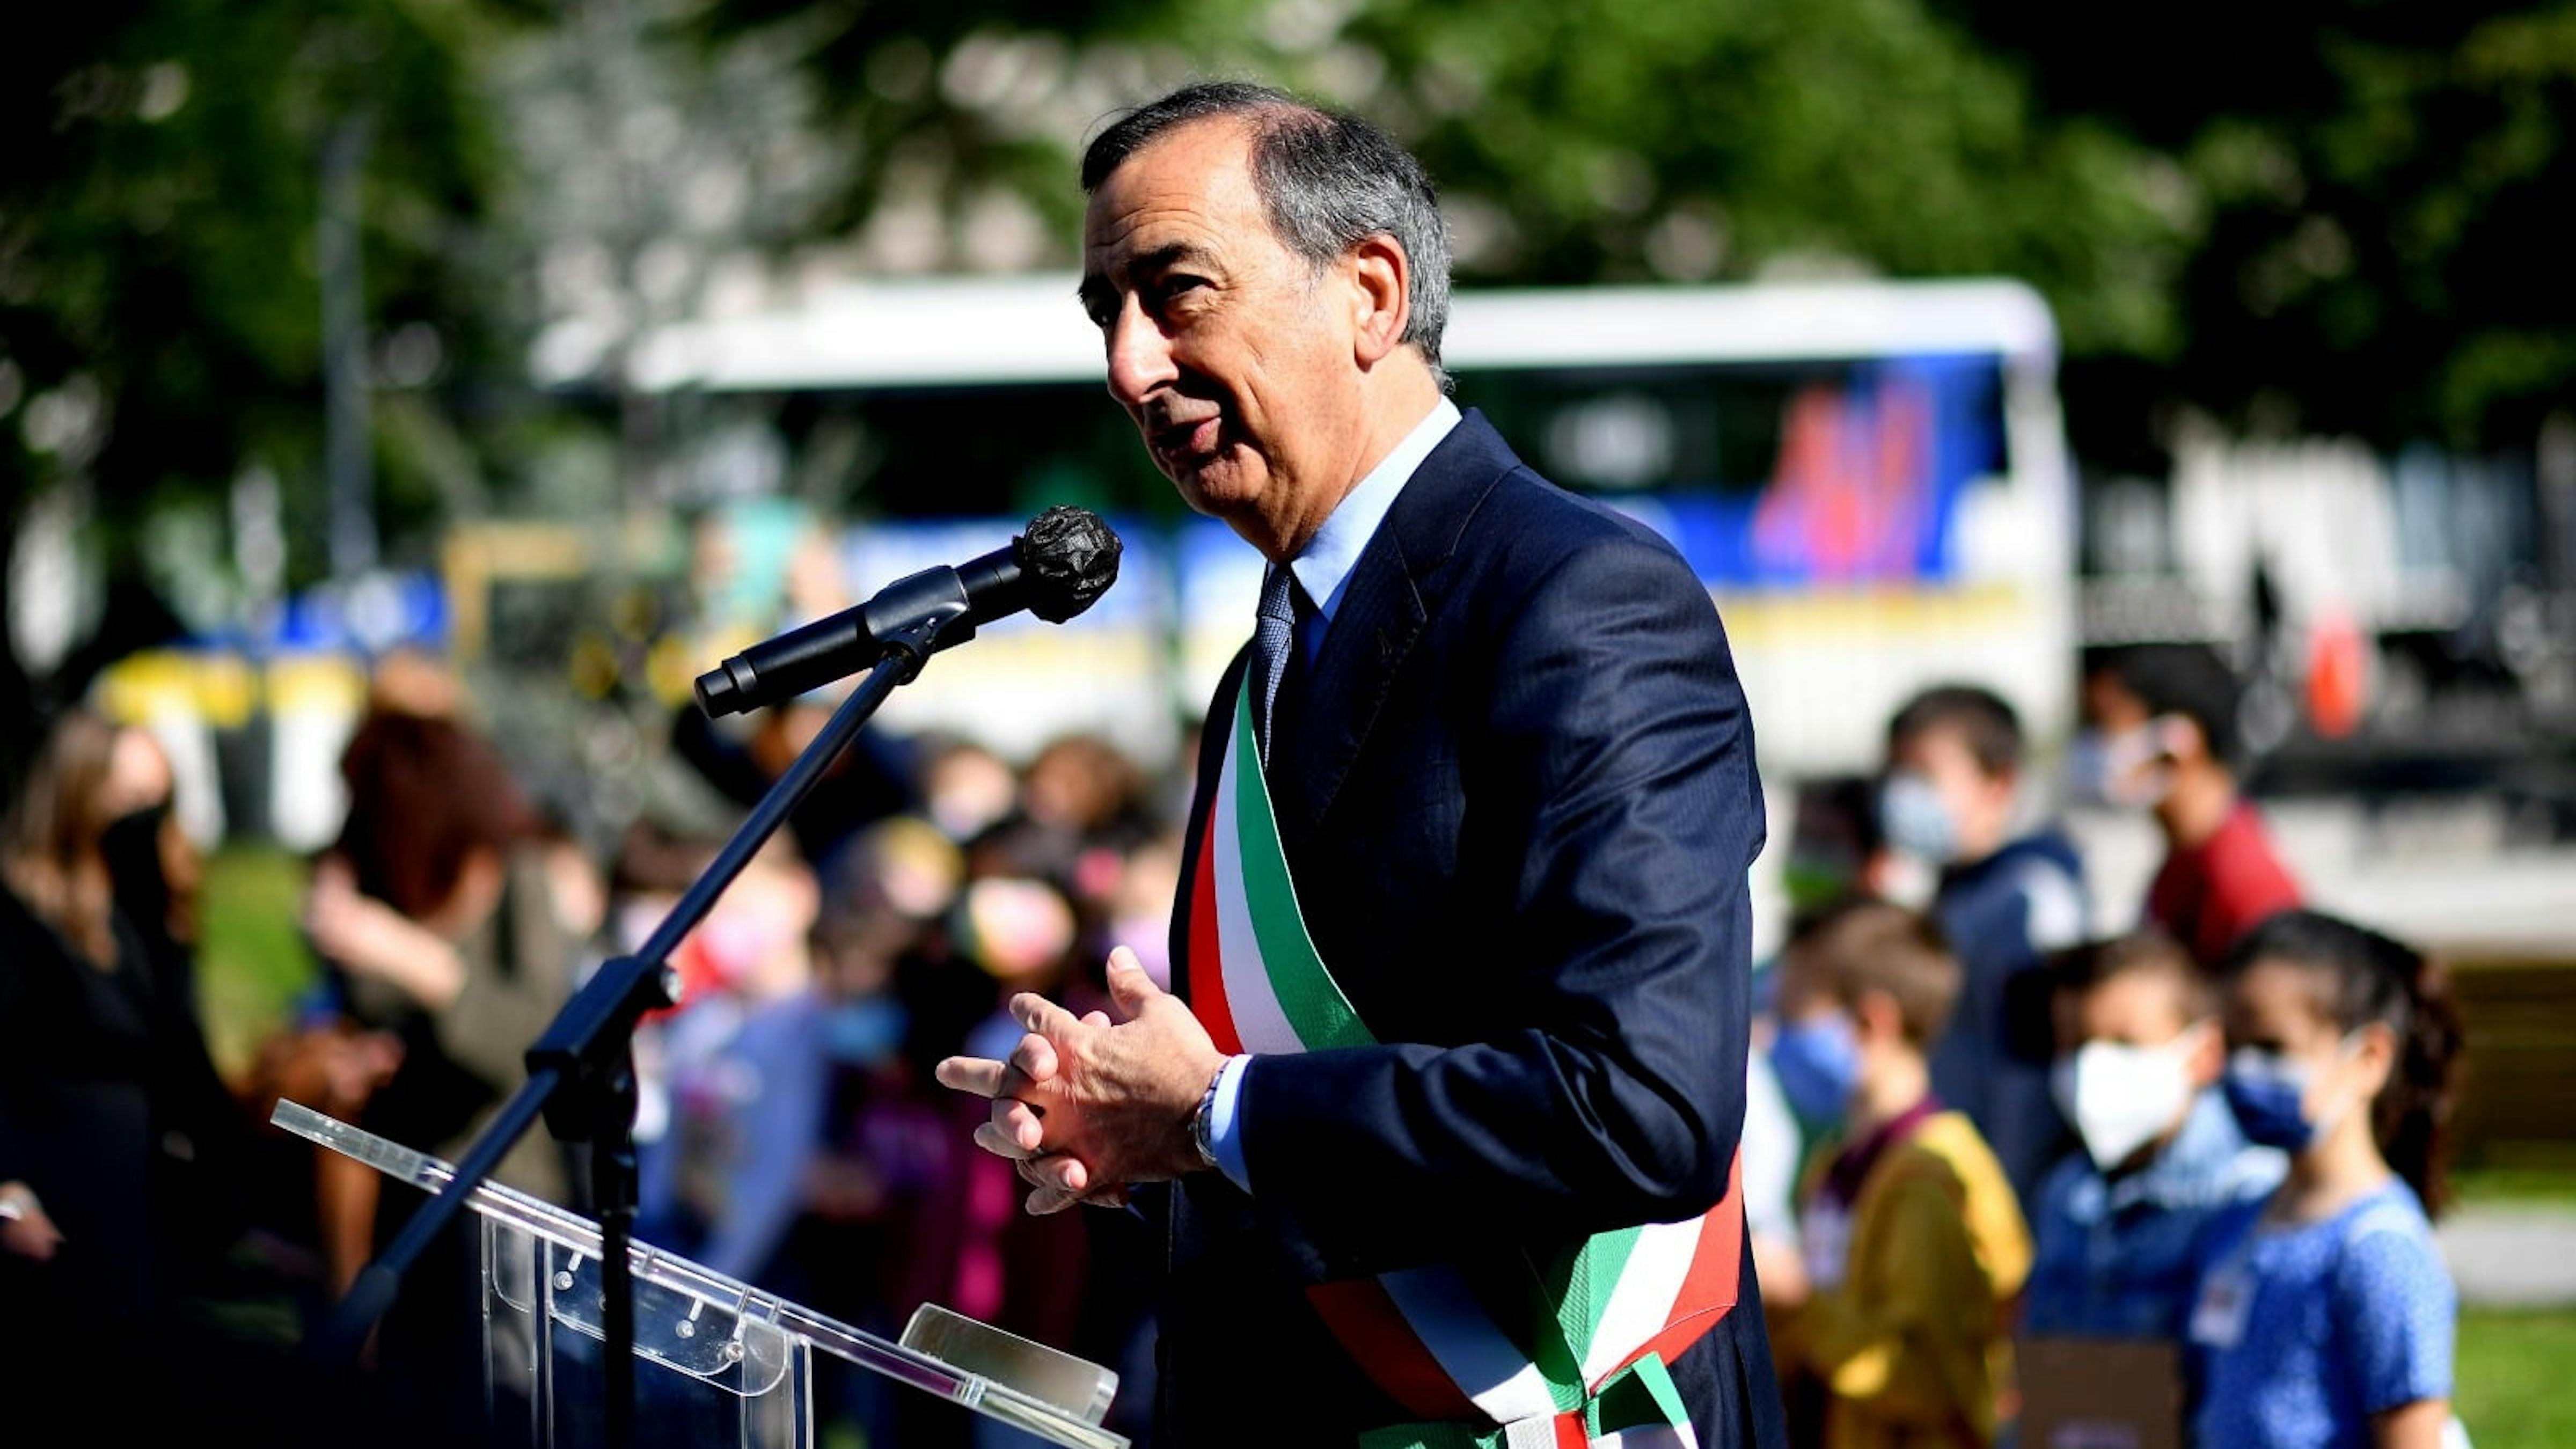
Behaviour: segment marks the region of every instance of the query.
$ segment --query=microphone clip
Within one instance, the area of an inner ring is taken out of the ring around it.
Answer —
[[[977,633],[972,600],[957,571],[946,568],[933,568],[897,581],[883,589],[862,608],[866,633],[884,653],[902,655],[898,684],[909,683],[918,676],[933,652],[973,640]]]

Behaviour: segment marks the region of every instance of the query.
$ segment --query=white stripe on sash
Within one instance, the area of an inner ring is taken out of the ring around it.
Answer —
[[[1214,877],[1220,968],[1226,999],[1243,1051],[1254,1053],[1292,1053],[1306,1049],[1288,1021],[1270,982],[1244,892],[1244,874],[1237,799],[1243,762],[1239,731],[1228,747],[1218,781],[1214,833],[1217,854]]]
[[[1581,1370],[1585,1384],[1594,1385],[1665,1327],[1675,1302],[1684,1285],[1709,1213],[1678,1222],[1649,1224],[1640,1228],[1590,1344]]]
[[[1558,1407],[1543,1373],[1493,1325],[1450,1267],[1436,1265],[1381,1274],[1379,1281],[1401,1314],[1457,1387],[1496,1423],[1556,1414]]]

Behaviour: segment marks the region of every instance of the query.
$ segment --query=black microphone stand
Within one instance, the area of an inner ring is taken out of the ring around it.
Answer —
[[[404,1274],[541,1114],[556,1139],[590,1144],[595,1207],[601,1230],[605,1393],[604,1435],[607,1449],[628,1449],[635,1441],[634,1307],[630,1243],[639,1190],[633,1130],[637,1094],[631,1038],[645,1013],[677,1003],[677,978],[668,956],[817,783],[824,772],[895,688],[917,677],[945,629],[968,612],[962,589],[952,607],[937,609],[880,641],[887,650],[636,952],[603,963],[524,1055],[529,1077],[460,1158],[453,1179],[407,1221],[393,1240],[360,1274],[307,1348],[331,1364],[354,1360],[371,1328],[396,1298]]]

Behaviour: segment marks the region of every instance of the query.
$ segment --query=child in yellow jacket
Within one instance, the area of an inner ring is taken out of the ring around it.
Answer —
[[[2031,1266],[2030,1233],[1997,1159],[1964,1115],[1943,1109],[1929,1094],[1926,1043],[1938,1036],[1958,989],[1959,968],[1935,926],[1918,914],[1873,900],[1844,905],[1798,925],[1782,958],[1774,1068],[1815,1097],[1839,1086],[1844,1108],[1840,1134],[1815,1154],[1801,1194],[1800,1241],[1795,1250],[1757,1245],[1757,1274],[1775,1329],[1774,1347],[1797,1441],[1837,1449],[1991,1445],[2010,1409],[2010,1310]]]

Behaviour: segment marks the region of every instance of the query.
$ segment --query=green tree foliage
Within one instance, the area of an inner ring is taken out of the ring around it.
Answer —
[[[2576,4],[2433,6],[2322,0],[2250,8],[2197,0],[2129,20],[2019,0],[1709,0],[1685,6],[1569,0],[956,0],[930,8],[822,0],[330,0],[285,7],[201,0],[101,0],[13,32],[0,72],[0,536],[48,489],[87,496],[114,572],[128,571],[144,521],[214,503],[248,466],[280,478],[295,574],[323,566],[318,160],[332,136],[363,124],[365,316],[375,357],[375,470],[388,533],[466,508],[524,412],[527,328],[607,312],[622,335],[686,312],[748,256],[820,255],[824,270],[1014,268],[1071,261],[1079,209],[1072,155],[1108,113],[1194,75],[1267,77],[1380,119],[1425,155],[1454,207],[1464,276],[1485,283],[1879,274],[2022,276],[2050,296],[2068,342],[2078,449],[2118,463],[2156,408],[2189,402],[2245,423],[2470,443],[2517,442],[2576,385],[2576,290],[2559,279],[2576,89]],[[625,455],[602,486],[632,490],[659,415],[628,408]],[[0,719],[25,718],[22,671],[0,658]]]
[[[761,24],[809,27],[809,60],[863,159],[837,226],[863,221],[907,168],[933,162],[953,199],[996,180],[1022,190],[1054,224],[1053,257],[1068,258],[1078,206],[1069,181],[1071,152],[1106,113],[1194,75],[1237,74],[1270,79],[1373,116],[1418,148],[1443,186],[1461,228],[1463,274],[1486,282],[1739,278],[1787,273],[2016,274],[2048,290],[2075,345],[2164,354],[2177,343],[2167,302],[2186,238],[2170,164],[2097,125],[2038,123],[2019,75],[1915,0],[1830,0],[1789,8],[1738,0],[1686,5],[1591,3],[1279,0],[1264,4],[951,4],[933,15],[799,0],[740,0],[708,15],[725,34]]]
[[[2106,124],[2177,159],[2203,227],[2178,293],[2186,344],[2166,369],[2129,379],[2133,396],[2192,403],[2259,430],[2348,432],[2388,446],[2428,438],[2463,447],[2528,447],[2543,417],[2576,399],[2576,290],[2566,279],[2569,198],[2576,197],[2576,154],[2565,133],[2576,108],[2576,4],[2399,4],[2333,0],[2247,7],[2193,0],[2107,27],[2100,14],[2019,0],[1958,0],[1966,22],[2028,66],[2050,115]]]
[[[2160,352],[2172,344],[2165,285],[2182,256],[2176,220],[2156,206],[2160,173],[2151,156],[2093,126],[2037,124],[2020,77],[1912,0],[1822,0],[1792,8],[1735,0],[1687,6],[1600,4],[1464,8],[1410,0],[1371,7],[1354,18],[1349,36],[1387,58],[1392,96],[1445,185],[1479,211],[1498,212],[1502,239],[1475,267],[1493,280],[1698,279],[1845,269],[1905,276],[2007,273],[2036,283],[2054,299],[2073,345]]]
[[[2009,273],[2037,284],[2056,307],[2069,349],[2079,447],[2114,463],[2153,466],[2155,419],[2184,404],[2253,428],[2353,432],[2380,442],[2521,443],[2576,382],[2576,292],[2553,275],[2564,232],[2549,202],[2576,193],[2562,119],[2576,108],[2576,9],[2566,4],[2438,6],[2320,0],[2252,7],[2199,0],[2124,19],[2027,0],[1820,0],[1804,5],[1398,0],[1098,0],[1066,6],[966,0],[929,14],[813,0],[741,0],[708,12],[715,27],[804,26],[811,68],[859,153],[854,183],[829,225],[861,224],[910,173],[933,173],[953,223],[976,187],[1010,186],[1044,211],[1061,261],[1072,232],[1069,153],[1104,112],[1196,74],[1271,78],[1379,118],[1424,153],[1454,204],[1466,276],[1488,282],[1725,278],[1863,271],[1894,275]]]
[[[927,201],[956,223],[965,223],[979,194],[998,187],[1033,204],[1051,225],[1049,245],[1058,259],[1068,254],[1079,203],[1070,186],[1069,155],[1082,127],[1118,104],[1132,103],[1214,57],[1244,57],[1255,6],[1238,0],[957,0],[933,6],[888,6],[825,0],[732,0],[702,9],[692,28],[719,46],[766,34],[789,38],[804,69],[821,83],[822,112],[853,170],[838,203],[815,214],[818,235],[846,234],[864,227],[892,202]],[[959,265],[961,248],[952,248],[942,265]]]
[[[118,0],[60,9],[14,28],[0,59],[0,413],[0,536],[11,537],[30,502],[52,488],[83,490],[111,581],[134,574],[139,530],[174,508],[212,508],[245,467],[264,464],[284,480],[294,568],[307,576],[320,567],[320,302],[315,260],[319,153],[336,126],[363,124],[366,312],[377,341],[408,333],[411,383],[422,383],[480,357],[495,300],[480,273],[479,233],[495,158],[468,86],[467,59],[485,22],[464,0],[325,0],[292,6],[244,6],[216,0]],[[380,457],[378,476],[395,518],[437,506],[417,460],[397,448]],[[22,725],[31,687],[13,658],[0,659],[0,718]],[[84,684],[78,659],[54,685],[66,696]],[[417,436],[397,401],[386,436]]]

